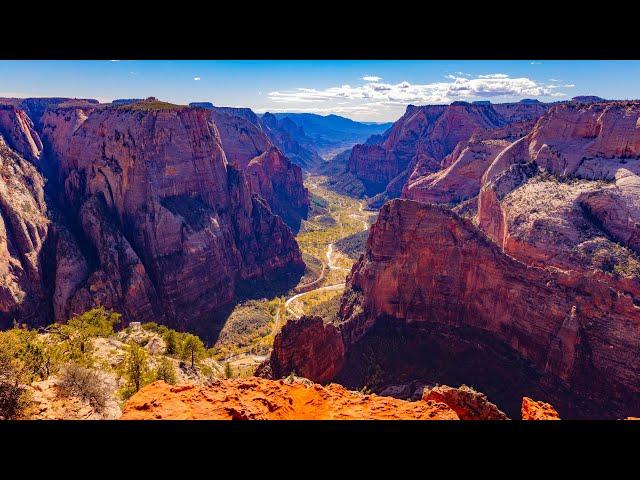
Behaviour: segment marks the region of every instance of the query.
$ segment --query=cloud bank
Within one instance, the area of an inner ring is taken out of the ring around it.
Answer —
[[[561,87],[570,88],[574,85],[542,84],[524,76],[515,78],[503,73],[493,73],[470,78],[459,75],[447,75],[448,81],[423,84],[415,84],[405,81],[393,84],[379,81],[379,77],[367,76],[362,78],[367,81],[363,85],[353,86],[348,84],[321,89],[309,88],[300,88],[282,91],[273,91],[268,94],[270,100],[283,103],[315,103],[336,100],[364,100],[380,104],[443,104],[458,100],[469,100],[481,98],[508,97],[537,97],[566,95],[556,90]]]

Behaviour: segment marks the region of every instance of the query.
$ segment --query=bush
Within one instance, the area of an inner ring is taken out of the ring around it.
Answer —
[[[154,373],[154,378],[157,380],[161,380],[169,384],[176,384],[177,380],[177,375],[174,367],[172,362],[166,357],[162,357]]]
[[[148,357],[146,351],[134,342],[130,342],[128,352],[123,365],[122,373],[127,383],[120,393],[123,398],[127,399],[153,380],[153,376],[149,370],[148,361]]]
[[[90,368],[86,368],[76,363],[69,363],[63,367],[61,371],[60,380],[58,384],[60,395],[64,397],[77,397],[85,401],[98,412],[102,412],[107,406],[111,396],[109,386],[104,377],[96,370]]]
[[[46,329],[50,333],[59,336],[66,345],[65,351],[71,360],[77,363],[81,363],[87,366],[91,365],[93,360],[90,354],[91,346],[91,339],[97,337],[107,337],[113,334],[113,327],[120,322],[121,315],[117,313],[105,310],[103,307],[96,307],[80,315],[74,317],[65,324],[55,324]]]
[[[21,346],[20,332],[14,329],[6,332],[0,332],[0,419],[13,419],[22,417],[25,410],[29,403],[28,389],[23,385],[28,381],[28,377],[25,373],[24,364],[19,357]]]

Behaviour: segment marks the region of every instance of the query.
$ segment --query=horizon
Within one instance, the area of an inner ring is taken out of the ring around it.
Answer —
[[[155,97],[164,101],[184,105],[194,102],[209,102],[218,106],[251,108],[255,113],[311,113],[324,116],[333,114],[356,121],[382,123],[393,122],[402,116],[408,105],[445,105],[457,101],[490,101],[494,104],[533,99],[548,103],[568,100],[576,96],[597,96],[607,99],[629,100],[640,98],[640,87],[632,80],[640,74],[640,61],[560,61],[556,60],[478,61],[295,61],[237,60],[215,61],[159,60],[86,60],[64,61],[34,60],[0,60],[0,96],[18,98],[43,97],[93,98],[104,104],[116,99]]]

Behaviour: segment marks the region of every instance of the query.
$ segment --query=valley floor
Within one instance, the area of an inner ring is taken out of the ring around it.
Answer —
[[[311,205],[308,219],[304,220],[296,239],[301,249],[306,266],[305,272],[298,284],[283,296],[248,300],[237,304],[227,317],[218,337],[212,344],[215,357],[220,364],[229,364],[237,376],[250,375],[258,364],[265,359],[276,335],[288,320],[298,318],[304,314],[313,314],[328,318],[336,315],[340,297],[344,289],[345,280],[353,264],[364,250],[368,229],[374,217],[375,213],[364,211],[364,202],[335,192],[326,187],[327,177],[308,174],[304,181],[310,193]]]

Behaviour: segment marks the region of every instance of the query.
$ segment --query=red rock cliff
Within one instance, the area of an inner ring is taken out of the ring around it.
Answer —
[[[228,164],[218,131],[209,112],[203,109],[148,105],[144,103],[121,107],[64,107],[48,110],[42,118],[43,135],[52,153],[48,161],[56,173],[60,198],[75,218],[94,253],[95,269],[70,298],[68,308],[72,310],[83,309],[95,302],[122,308],[127,318],[164,320],[184,325],[205,319],[219,306],[233,299],[235,282],[263,276],[283,267],[301,264],[301,256],[291,232],[260,198],[253,196],[245,175]]]

